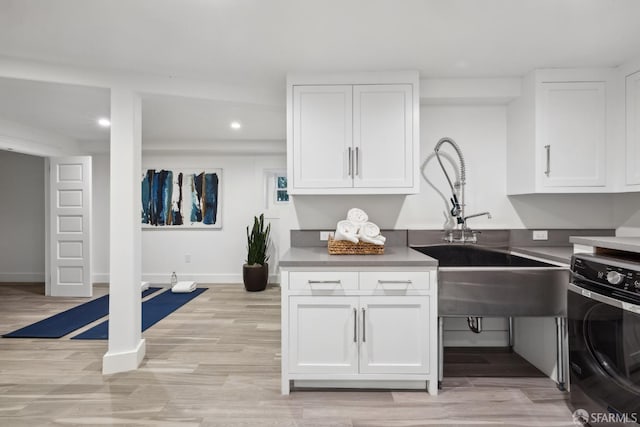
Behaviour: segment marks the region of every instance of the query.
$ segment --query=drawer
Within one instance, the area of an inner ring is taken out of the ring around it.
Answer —
[[[335,272],[321,271],[319,272],[289,272],[289,289],[296,290],[316,290],[321,291],[358,290],[358,272]]]
[[[396,271],[398,272],[360,272],[360,290],[395,290],[399,291],[415,289],[425,290],[429,290],[429,273],[416,271],[408,272]]]

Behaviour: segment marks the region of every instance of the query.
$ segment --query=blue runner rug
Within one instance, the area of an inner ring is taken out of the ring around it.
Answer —
[[[109,295],[105,295],[35,323],[9,333],[3,335],[4,338],[60,338],[88,324],[108,315],[109,307]],[[157,287],[152,287],[141,293],[143,298],[162,289]]]
[[[142,303],[142,331],[144,331],[196,297],[209,288],[198,288],[190,293],[173,293],[169,290],[149,300]],[[107,320],[82,333],[70,338],[73,339],[80,339],[91,340],[108,339],[108,320]]]

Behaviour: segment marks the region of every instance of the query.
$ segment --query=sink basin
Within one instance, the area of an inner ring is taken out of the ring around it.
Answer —
[[[549,267],[553,265],[532,259],[510,254],[509,252],[484,248],[476,246],[448,244],[430,246],[414,247],[413,249],[438,260],[440,267]]]
[[[492,249],[476,245],[445,244],[417,247],[413,249],[438,260],[438,316],[488,316],[507,317],[530,316],[564,316],[566,312],[566,286],[569,281],[568,267],[563,267],[512,254],[508,251]]]

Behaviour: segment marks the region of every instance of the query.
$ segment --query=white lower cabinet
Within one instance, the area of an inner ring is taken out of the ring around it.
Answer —
[[[360,297],[360,316],[361,327],[359,367],[360,373],[392,373],[417,374],[429,372],[429,296],[412,297],[399,296]]]
[[[435,272],[415,271],[346,272],[302,271],[290,272],[282,269],[282,393],[289,394],[290,380],[303,383],[326,382],[316,386],[339,387],[388,387],[426,388],[432,394],[437,394],[437,290]]]
[[[429,335],[429,297],[384,296],[362,297],[324,297],[290,296],[289,367],[290,372],[343,373],[400,373],[417,374],[429,371],[428,345]]]
[[[358,373],[357,319],[358,297],[321,297],[297,296],[290,298],[289,316],[290,322],[289,340],[290,344],[289,353],[289,371],[297,373]]]

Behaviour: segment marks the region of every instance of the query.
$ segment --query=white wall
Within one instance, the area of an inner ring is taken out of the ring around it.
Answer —
[[[142,271],[144,279],[157,283],[169,283],[171,271],[176,271],[180,280],[192,279],[204,283],[242,283],[242,265],[246,258],[246,226],[252,224],[254,216],[266,211],[264,197],[265,192],[264,173],[267,169],[286,169],[286,160],[284,156],[255,156],[191,155],[185,156],[165,155],[147,155],[143,153],[142,170],[150,168],[222,168],[221,193],[221,211],[222,229],[201,230],[144,229],[142,235]],[[108,213],[105,204],[98,199],[108,197],[108,156],[94,156],[94,224],[105,224],[94,229],[94,281],[108,281]],[[279,215],[272,210],[266,215],[272,223],[280,223]],[[273,241],[278,244],[282,241],[288,244],[288,239],[281,240],[279,235],[273,235]],[[187,263],[184,258],[189,253],[192,262]]]
[[[0,237],[0,282],[44,282],[45,258],[44,171],[44,158],[4,151],[0,151]]]
[[[614,200],[616,224],[618,224],[618,228],[616,234],[620,236],[640,236],[640,193],[624,193],[615,195]]]
[[[110,182],[109,175],[110,167],[109,154],[96,154],[92,156],[92,169],[93,173],[92,182],[92,211],[93,215],[92,222],[92,263],[93,277],[92,279],[94,283],[108,283],[109,279],[109,245],[110,221],[109,208]]]

